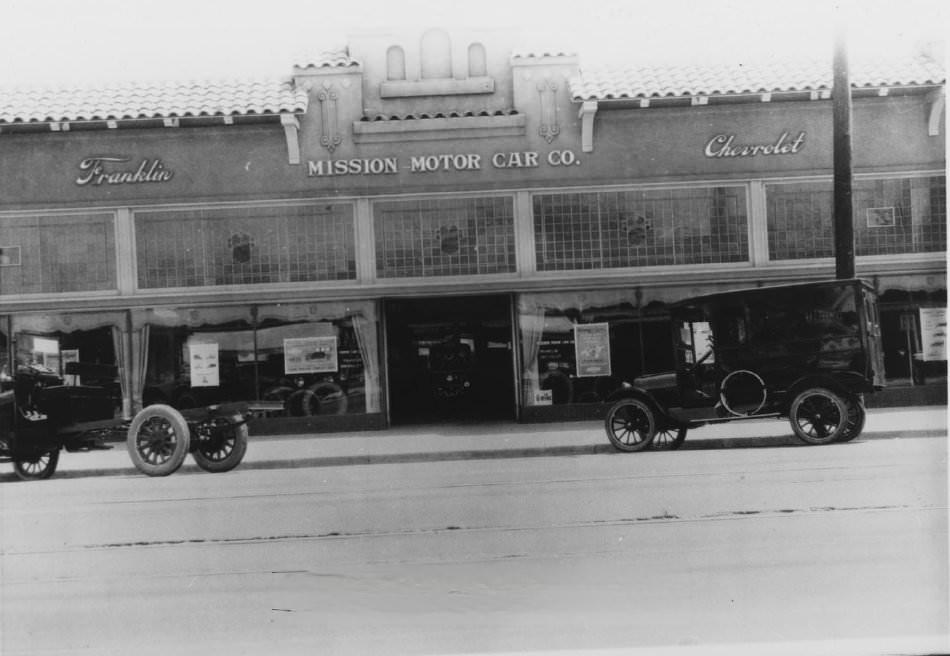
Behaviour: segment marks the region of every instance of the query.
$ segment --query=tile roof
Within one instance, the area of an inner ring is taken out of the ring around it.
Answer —
[[[511,59],[528,59],[550,57],[577,57],[578,53],[574,49],[534,47],[528,48],[515,49],[511,55]]]
[[[744,64],[717,64],[653,65],[583,69],[569,82],[573,101],[710,96],[828,90],[832,85],[833,74],[830,60],[797,61],[763,60]],[[924,55],[884,61],[848,61],[852,88],[868,88],[941,85],[945,83],[945,72],[940,64]]]
[[[360,62],[349,55],[348,48],[343,47],[336,49],[327,50],[314,54],[297,54],[295,57],[294,68],[300,69],[343,68],[360,66]]]
[[[309,99],[305,91],[294,87],[292,79],[265,81],[199,81],[120,84],[85,88],[63,89],[24,89],[0,90],[0,125],[32,123],[174,118],[213,116],[248,116],[306,112]]]

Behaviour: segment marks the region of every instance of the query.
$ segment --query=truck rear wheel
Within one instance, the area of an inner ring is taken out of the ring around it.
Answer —
[[[605,428],[609,440],[616,449],[627,452],[635,452],[645,449],[653,442],[657,429],[657,419],[654,411],[647,403],[639,399],[630,398],[620,400],[608,410],[605,420]]]
[[[220,473],[232,470],[241,462],[246,452],[249,432],[246,424],[234,425],[222,419],[228,425],[215,425],[209,422],[205,425],[198,425],[195,438],[198,444],[192,454],[195,462],[202,470],[213,473]]]
[[[860,435],[864,428],[866,417],[866,411],[863,402],[859,396],[853,396],[846,399],[847,413],[847,423],[844,429],[837,439],[838,442],[848,442],[854,439]]]
[[[57,467],[60,453],[59,448],[52,448],[47,451],[28,457],[20,457],[14,458],[14,470],[17,476],[22,480],[42,480],[49,479],[54,473]]]
[[[176,471],[182,464],[189,450],[190,436],[188,425],[183,416],[175,409],[167,405],[158,404],[145,407],[135,416],[128,430],[127,447],[131,460],[138,470],[150,476],[166,476]]]
[[[816,445],[829,443],[838,439],[848,424],[848,408],[841,396],[826,388],[816,387],[804,390],[796,396],[791,405],[789,415],[792,428],[797,437],[806,443]]]

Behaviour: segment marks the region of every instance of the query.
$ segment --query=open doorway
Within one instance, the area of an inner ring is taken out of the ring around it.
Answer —
[[[388,300],[385,304],[390,418],[393,424],[437,422],[442,421],[459,422],[515,418],[511,296],[497,295]]]

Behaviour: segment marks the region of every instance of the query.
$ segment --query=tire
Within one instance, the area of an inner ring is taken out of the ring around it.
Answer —
[[[166,476],[176,471],[182,464],[189,451],[190,443],[190,433],[187,422],[178,411],[167,405],[158,404],[146,407],[135,416],[128,430],[127,439],[127,448],[131,459],[136,468],[143,473],[150,476]]]
[[[573,384],[571,378],[561,370],[554,370],[544,375],[539,384],[540,390],[550,390],[552,393],[552,402],[554,405],[569,404],[573,402]]]
[[[837,441],[842,443],[851,441],[860,435],[864,428],[866,417],[866,411],[862,400],[858,397],[851,397],[846,400],[848,411],[848,418],[846,426],[837,439]]]
[[[653,441],[657,431],[657,420],[655,412],[647,403],[638,399],[622,399],[613,405],[608,411],[605,421],[605,427],[609,441],[618,450],[626,452],[633,452],[640,451],[650,446]]]
[[[24,457],[14,458],[14,470],[17,476],[24,481],[49,479],[54,473],[58,464],[60,452],[58,448],[53,448],[31,457]]]
[[[194,438],[196,442],[195,449],[192,453],[194,460],[198,467],[205,471],[213,473],[220,473],[232,470],[241,462],[246,452],[248,439],[248,428],[246,424],[223,426],[219,427],[217,436],[204,428],[212,428],[212,422],[206,422],[197,428]],[[227,420],[221,420],[228,424]]]
[[[664,450],[671,451],[679,449],[685,440],[687,432],[687,428],[683,427],[668,426],[657,430],[651,445],[652,450]]]
[[[294,416],[304,416],[346,414],[348,406],[348,400],[344,391],[337,384],[330,382],[324,382],[316,385],[311,388],[296,391],[289,397],[287,404],[290,414]]]
[[[804,390],[794,398],[790,408],[789,417],[792,428],[797,437],[808,444],[816,445],[834,442],[846,428],[848,421],[848,409],[844,399],[836,393],[826,388],[816,387]]]

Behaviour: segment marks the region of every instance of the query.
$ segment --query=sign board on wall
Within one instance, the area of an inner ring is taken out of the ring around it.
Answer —
[[[579,377],[610,376],[611,372],[609,329],[609,323],[598,323],[596,324],[575,324],[574,329],[577,375]]]
[[[286,374],[298,374],[328,372],[336,372],[338,368],[338,348],[336,336],[325,336],[323,337],[289,338],[284,340],[284,362]]]
[[[213,387],[220,385],[219,366],[219,349],[217,343],[194,343],[189,345],[190,375],[191,387]]]

